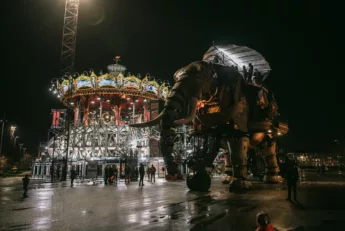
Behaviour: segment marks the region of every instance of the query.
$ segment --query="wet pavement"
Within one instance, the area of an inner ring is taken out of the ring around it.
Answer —
[[[284,185],[265,185],[261,183],[253,183],[253,189],[249,192],[237,194],[227,192],[228,186],[221,184],[220,178],[213,178],[212,187],[209,193],[198,193],[189,191],[184,182],[168,182],[159,179],[154,185],[146,181],[144,188],[139,188],[136,181],[127,186],[123,181],[118,186],[99,184],[93,185],[92,182],[77,183],[72,188],[67,182],[55,183],[48,183],[32,180],[28,198],[22,199],[21,178],[14,178],[0,179],[0,230],[95,230],[99,231],[110,230],[203,230],[239,231],[255,230],[255,217],[256,213],[263,210],[269,213],[272,220],[272,224],[280,230],[294,229],[298,227],[302,230],[334,230],[345,227],[345,179],[337,176],[318,177],[308,172],[299,186],[298,193],[299,203],[291,203],[285,200],[287,192]],[[326,182],[332,180],[331,184]]]

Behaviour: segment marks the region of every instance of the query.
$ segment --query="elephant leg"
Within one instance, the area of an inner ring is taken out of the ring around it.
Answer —
[[[232,169],[230,155],[230,145],[228,141],[225,141],[223,145],[224,151],[224,172],[226,175],[222,177],[222,183],[225,184],[229,184],[232,179]]]
[[[275,140],[268,136],[266,136],[263,146],[262,151],[262,153],[265,165],[265,171],[264,182],[267,183],[277,183],[282,182],[282,178],[279,174],[280,170],[278,164],[276,154],[276,144]]]
[[[239,189],[246,189],[251,187],[251,183],[247,181],[246,182],[247,176],[247,153],[249,145],[249,138],[245,136],[243,136],[238,138],[234,138],[230,140],[231,154],[231,158],[233,175],[232,176],[236,179],[232,179],[229,186],[229,191],[235,191]]]

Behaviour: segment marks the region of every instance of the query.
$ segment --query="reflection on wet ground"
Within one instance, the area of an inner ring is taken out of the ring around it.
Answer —
[[[327,187],[320,185],[301,185],[299,189],[299,196],[300,204],[285,201],[286,191],[284,185],[265,185],[258,183],[253,183],[253,189],[246,193],[236,194],[227,192],[227,185],[222,185],[219,179],[214,179],[212,188],[209,193],[202,193],[192,192],[187,189],[184,182],[167,182],[160,180],[155,184],[148,184],[143,188],[139,188],[135,182],[128,185],[121,183],[117,186],[113,186],[78,184],[74,187],[69,187],[68,182],[53,184],[32,184],[29,193],[29,198],[21,199],[22,190],[20,184],[0,186],[0,230],[141,230],[244,230],[255,230],[255,214],[261,210],[269,211],[274,225],[283,230],[304,226],[308,230],[319,230],[315,228],[330,223],[343,227],[345,225],[340,222],[345,215],[345,203],[343,199],[345,189],[342,185]]]

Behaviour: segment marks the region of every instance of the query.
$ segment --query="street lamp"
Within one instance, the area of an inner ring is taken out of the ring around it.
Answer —
[[[11,126],[10,129],[10,134],[11,138],[14,138],[16,127],[17,126]]]

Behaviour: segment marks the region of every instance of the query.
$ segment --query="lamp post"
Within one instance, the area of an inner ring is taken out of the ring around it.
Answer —
[[[20,136],[15,136],[14,139],[14,147],[16,147],[16,142],[19,137]]]
[[[52,164],[50,173],[51,175],[51,182],[53,182],[54,178],[54,169],[55,171],[54,166],[54,161],[55,147],[56,135],[54,132],[53,136],[54,134],[53,141],[53,145],[52,160]]]
[[[22,143],[20,144],[19,145],[20,154],[19,157],[21,157],[21,152],[23,144]]]
[[[10,133],[11,138],[14,138],[15,134],[16,126],[11,126]]]

